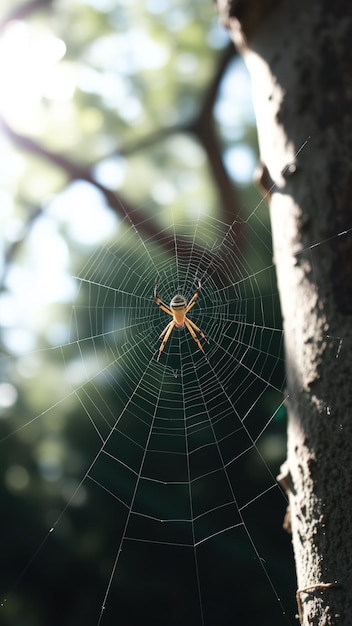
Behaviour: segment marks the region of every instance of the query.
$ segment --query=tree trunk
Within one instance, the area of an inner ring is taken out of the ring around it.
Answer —
[[[219,10],[250,71],[256,112],[264,183],[268,190],[274,249],[284,326],[288,395],[288,450],[285,485],[288,490],[298,586],[297,598],[301,624],[313,626],[333,625],[350,626],[352,621],[352,271],[352,4],[346,0],[244,0],[236,1],[218,0]]]

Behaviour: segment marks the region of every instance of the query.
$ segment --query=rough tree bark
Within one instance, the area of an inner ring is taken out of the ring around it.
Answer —
[[[345,0],[218,0],[219,11],[250,71],[256,112],[264,183],[268,189],[274,248],[284,326],[288,395],[288,451],[284,481],[289,496],[293,545],[297,572],[299,617],[302,624],[312,626],[351,626],[352,620],[352,271],[352,4]]]

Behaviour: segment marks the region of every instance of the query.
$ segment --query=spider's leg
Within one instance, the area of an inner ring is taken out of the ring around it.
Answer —
[[[193,330],[192,326],[189,322],[191,321],[186,317],[184,321],[184,322],[192,337],[196,343],[198,347],[206,358],[207,358],[206,354],[199,340],[196,335],[194,330]]]
[[[172,320],[165,328],[161,334],[159,338],[165,337],[164,338],[160,346],[157,358],[157,361],[159,361],[162,352],[169,338],[173,328],[174,328],[175,324],[174,320]]]
[[[199,296],[201,289],[201,283],[200,279],[197,279],[198,283],[198,288],[189,302],[186,308],[185,314],[186,313],[188,313],[190,309],[194,306]]]
[[[173,319],[172,321],[168,323],[160,335],[159,338],[160,340],[163,337],[168,330],[171,324],[173,324]]]
[[[160,302],[156,301],[156,303],[159,307],[161,310],[170,315],[174,315],[173,314],[169,308],[160,300],[158,301]]]
[[[199,292],[197,290],[189,302],[186,308],[185,313],[188,313],[190,310],[195,304],[199,296]]]
[[[200,334],[203,339],[209,343],[209,341],[208,339],[197,325],[191,320],[187,318],[188,323],[192,326],[192,328]]]
[[[155,302],[159,307],[162,310],[166,313],[170,315],[174,315],[173,314],[168,306],[164,304],[157,294],[157,285],[155,285],[154,290],[154,300]]]

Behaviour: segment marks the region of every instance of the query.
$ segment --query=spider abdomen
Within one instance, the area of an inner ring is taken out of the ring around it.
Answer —
[[[180,311],[186,308],[187,304],[187,302],[183,295],[176,294],[172,299],[170,303],[170,306],[171,310],[176,311]]]
[[[184,326],[185,313],[187,306],[187,302],[183,296],[177,293],[172,299],[170,303],[170,308],[173,314],[175,325],[177,328],[182,329]]]

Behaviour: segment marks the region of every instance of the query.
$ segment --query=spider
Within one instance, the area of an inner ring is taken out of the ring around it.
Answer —
[[[174,327],[181,329],[185,326],[190,333],[192,337],[203,354],[206,357],[204,350],[196,334],[197,331],[204,340],[208,341],[206,337],[197,325],[185,316],[193,307],[198,299],[201,288],[201,281],[197,278],[198,288],[187,305],[185,297],[177,293],[172,299],[169,306],[164,304],[157,294],[157,289],[158,285],[156,284],[154,288],[154,300],[161,310],[173,317],[172,321],[166,326],[160,335],[159,339],[164,338],[160,346],[157,358],[158,362],[161,355]]]

